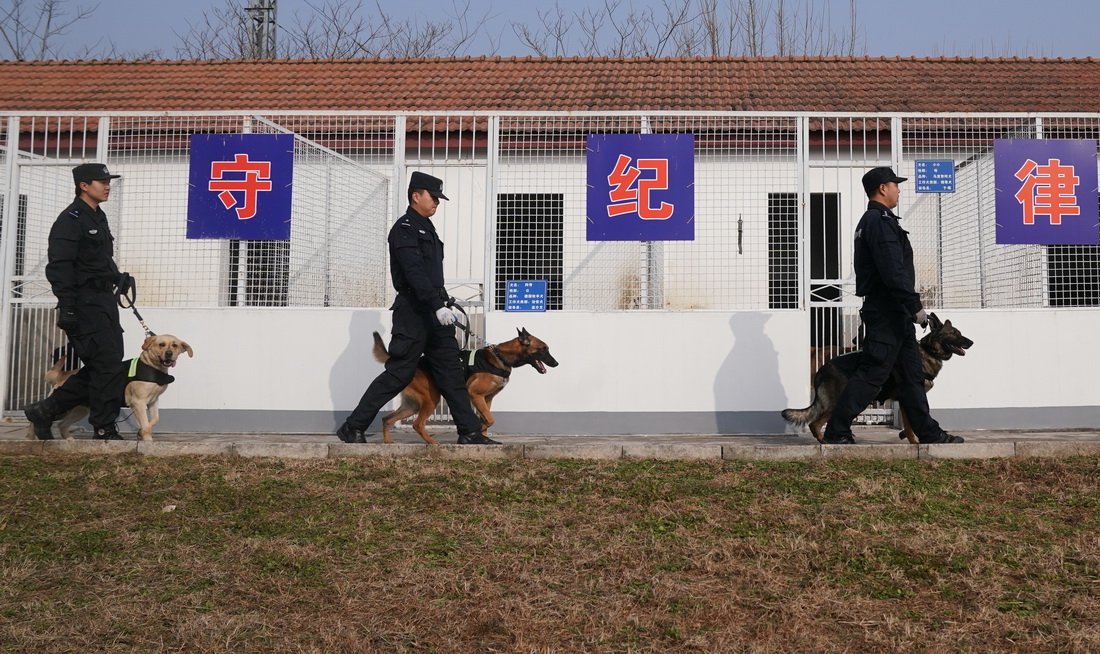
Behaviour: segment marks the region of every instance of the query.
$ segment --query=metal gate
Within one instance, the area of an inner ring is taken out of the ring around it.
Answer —
[[[70,169],[81,161],[27,158],[15,161],[15,178],[10,194],[4,197],[3,217],[4,273],[3,324],[10,325],[10,341],[5,344],[0,355],[6,375],[1,380],[5,408],[18,410],[26,404],[42,398],[50,392],[43,375],[52,363],[65,352],[66,336],[56,326],[56,300],[44,273],[47,256],[47,242],[50,229],[59,212],[72,201],[74,186]],[[116,199],[120,191],[112,189],[112,199]],[[7,197],[14,199],[8,207]],[[65,365],[76,366],[74,360]]]
[[[859,349],[862,343],[859,312],[862,302],[855,294],[855,282],[852,267],[853,236],[856,223],[866,207],[867,198],[860,179],[868,169],[878,166],[896,166],[897,154],[893,148],[895,130],[890,119],[870,116],[829,116],[808,119],[805,160],[806,185],[804,199],[806,258],[809,276],[807,292],[810,324],[811,377],[819,367],[834,356]],[[896,424],[894,402],[874,403],[857,418],[857,422],[867,424]]]

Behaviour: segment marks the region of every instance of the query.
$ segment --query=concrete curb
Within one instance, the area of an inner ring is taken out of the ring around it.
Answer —
[[[758,445],[723,445],[722,450],[722,457],[726,460],[757,461],[767,461],[784,462],[813,460],[821,457],[821,445],[816,444],[810,445],[778,445],[774,446]]]
[[[1080,456],[1100,456],[1100,442],[1084,441],[1057,442],[1031,441],[912,445],[908,444],[788,445],[651,443],[595,444],[532,444],[476,445],[400,443],[392,444],[375,443],[359,444],[303,442],[216,441],[212,442],[166,442],[75,440],[56,439],[47,441],[23,440],[0,440],[0,456],[38,456],[58,454],[105,455],[133,454],[152,457],[207,456],[221,457],[306,459],[365,458],[416,458],[454,460],[553,459],[602,460],[761,461],[787,462],[825,460],[959,460],[1008,459],[1032,457],[1057,458]]]
[[[622,457],[629,459],[684,460],[719,460],[723,458],[723,445],[669,444],[624,444],[622,448]]]
[[[1009,442],[1007,443],[974,443],[952,444],[931,444],[917,445],[919,452],[918,458],[922,460],[971,459],[1013,458],[1016,456],[1015,449],[1015,443]]]

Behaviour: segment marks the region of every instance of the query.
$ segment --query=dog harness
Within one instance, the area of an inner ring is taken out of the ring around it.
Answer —
[[[507,379],[510,375],[510,369],[506,370],[495,366],[489,362],[487,348],[473,350],[462,350],[461,353],[467,380],[472,374],[480,372],[493,374]],[[503,360],[500,356],[499,352],[494,352],[498,359]],[[495,346],[491,346],[495,351]]]
[[[140,381],[151,382],[160,385],[168,385],[174,381],[174,377],[151,366],[145,363],[138,358],[133,358],[128,363],[127,382],[134,381]]]

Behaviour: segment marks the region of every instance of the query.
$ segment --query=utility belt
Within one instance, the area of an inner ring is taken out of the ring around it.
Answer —
[[[80,286],[80,290],[86,291],[103,292],[113,292],[115,287],[115,279],[111,278],[105,278],[95,279],[94,279],[84,281]]]
[[[411,298],[415,298],[416,296],[415,290],[411,287],[404,286],[402,287],[396,287],[397,292],[402,295],[405,295]],[[432,290],[442,299],[448,300],[449,296],[445,288],[441,287],[437,287]]]

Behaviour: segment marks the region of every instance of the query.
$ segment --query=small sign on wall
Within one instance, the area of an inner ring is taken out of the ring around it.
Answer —
[[[546,312],[547,280],[508,280],[506,284],[505,305],[505,312]]]
[[[186,238],[198,239],[290,240],[294,135],[228,134],[193,134],[191,140]]]
[[[955,193],[955,169],[954,162],[950,160],[916,160],[915,165],[915,192],[920,193]]]

